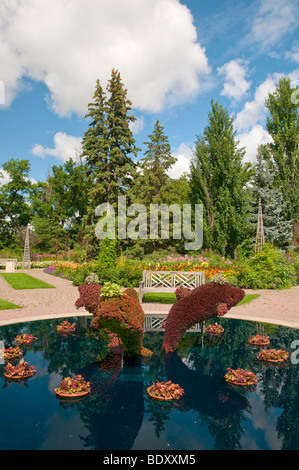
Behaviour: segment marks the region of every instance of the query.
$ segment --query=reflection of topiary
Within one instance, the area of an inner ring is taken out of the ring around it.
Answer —
[[[124,347],[124,351],[126,355],[133,356],[142,355],[142,347],[144,331],[144,312],[138,300],[136,291],[133,289],[128,289],[123,292],[121,297],[110,298],[106,300],[101,301],[96,317],[92,320],[92,326],[97,329],[100,328],[106,328],[119,336]]]
[[[178,300],[172,306],[167,317],[165,324],[165,333],[163,347],[163,351],[173,352],[176,348],[184,333],[196,323],[201,323],[209,318],[216,317],[223,314],[227,310],[238,303],[244,297],[245,293],[242,289],[233,286],[228,283],[219,283],[211,282],[193,289],[191,293],[187,296]]]

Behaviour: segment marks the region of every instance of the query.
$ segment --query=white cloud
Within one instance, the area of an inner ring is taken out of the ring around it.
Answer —
[[[57,158],[63,161],[67,161],[70,157],[74,159],[81,153],[81,137],[72,136],[62,132],[57,132],[54,137],[54,148],[50,148],[44,147],[39,144],[35,144],[30,152],[35,156],[43,158],[47,156],[52,156]]]
[[[242,110],[237,114],[234,125],[237,131],[248,129],[257,124],[264,121],[266,113],[265,101],[269,93],[271,93],[275,90],[277,82],[276,77],[268,76],[266,80],[262,84],[257,87],[252,101],[247,101],[244,106]]]
[[[286,58],[291,60],[292,61],[296,63],[299,63],[299,43],[297,40],[293,45],[292,49],[286,53]]]
[[[180,177],[184,173],[188,173],[190,169],[190,162],[193,155],[193,153],[192,148],[184,143],[182,143],[177,149],[172,152],[172,154],[176,159],[177,157],[177,161],[167,172],[168,176],[169,176],[174,179],[176,179]]]
[[[136,119],[134,122],[130,122],[129,126],[131,131],[133,134],[137,134],[143,130],[144,124],[144,118],[142,115],[141,117]]]
[[[244,162],[248,162],[255,163],[257,154],[257,149],[260,144],[265,144],[271,142],[272,140],[267,131],[260,125],[255,125],[247,132],[241,133],[235,136],[237,140],[239,140],[239,148],[245,147],[246,151],[246,154],[244,158]]]
[[[8,172],[7,172],[1,168],[0,169],[0,188],[3,184],[4,185],[10,182],[11,180],[10,176],[9,176]],[[2,177],[1,175],[2,173]]]
[[[2,68],[0,79],[4,81],[7,91],[7,103],[11,102],[20,87],[20,78],[26,76],[45,83],[49,90],[49,100],[54,111],[62,117],[71,113],[84,114],[93,94],[96,80],[99,78],[104,89],[111,75],[112,68],[118,69],[134,107],[148,111],[157,111],[169,104],[183,103],[201,91],[201,79],[205,79],[210,70],[204,48],[200,46],[190,10],[178,0],[50,0],[2,0],[0,11],[0,60]]]
[[[295,30],[298,26],[298,17],[299,13],[298,2],[297,0],[261,0],[259,3],[259,7],[252,21],[250,31],[246,38],[250,43],[259,43],[259,48],[265,51],[275,45],[280,44],[286,35]]]
[[[240,59],[236,59],[229,62],[218,68],[218,75],[225,77],[224,78],[224,84],[222,92],[220,93],[222,96],[226,96],[230,99],[234,101],[238,101],[243,98],[247,93],[251,86],[251,82],[247,81],[245,77],[248,71],[248,63]]]

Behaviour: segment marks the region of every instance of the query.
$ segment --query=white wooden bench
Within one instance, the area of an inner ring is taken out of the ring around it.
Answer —
[[[16,268],[17,270],[17,259],[7,258],[0,258],[0,266],[5,266],[6,270],[6,271],[10,271],[10,272],[15,270]]]
[[[174,293],[178,287],[184,287],[192,289],[205,283],[205,274],[203,271],[199,272],[193,271],[151,271],[143,270],[143,278],[139,285],[139,300],[142,304],[144,294],[151,292],[170,293]]]

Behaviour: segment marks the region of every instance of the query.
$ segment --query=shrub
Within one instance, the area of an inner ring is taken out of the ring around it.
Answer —
[[[165,324],[165,334],[162,348],[164,351],[173,352],[176,348],[184,333],[196,323],[201,323],[210,318],[219,316],[225,313],[230,308],[238,303],[244,297],[245,293],[242,289],[233,286],[228,283],[222,284],[211,282],[193,289],[189,295],[178,300],[174,303],[169,312]]]
[[[92,321],[92,327],[96,329],[105,328],[110,331],[117,334],[120,338],[124,349],[124,353],[129,356],[137,356],[142,354],[142,347],[144,332],[144,312],[138,300],[135,290],[129,289],[123,292],[121,297],[108,298],[107,300],[101,301],[99,307],[97,315]]]
[[[296,275],[296,270],[294,264],[290,262],[280,250],[276,249],[270,244],[265,244],[262,251],[256,254],[243,263],[238,279],[240,286],[255,289],[274,289],[289,288],[297,282]]]

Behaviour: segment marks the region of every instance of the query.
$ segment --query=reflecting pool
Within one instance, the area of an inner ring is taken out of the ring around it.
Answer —
[[[222,318],[216,321],[225,328],[221,337],[211,337],[206,333],[186,333],[175,353],[165,355],[162,350],[163,331],[145,333],[144,346],[153,351],[152,357],[145,360],[128,360],[118,353],[114,353],[90,330],[90,317],[68,318],[68,322],[76,322],[76,332],[74,336],[62,337],[55,329],[62,319],[15,324],[0,328],[0,339],[6,348],[15,345],[15,337],[21,333],[30,333],[39,339],[30,346],[21,346],[24,360],[35,366],[38,373],[25,381],[10,381],[4,377],[4,364],[0,364],[0,450],[7,450],[94,450],[257,450],[299,449],[299,375],[294,341],[299,340],[299,330],[277,326]],[[261,331],[269,336],[271,342],[269,348],[284,349],[291,353],[290,359],[284,364],[260,363],[257,359],[259,348],[250,345],[247,338]],[[74,374],[80,374],[91,383],[91,393],[86,397],[75,400],[58,399],[54,390],[63,378]],[[184,396],[176,402],[159,402],[147,396],[147,387],[157,380],[169,380],[180,385],[185,391]],[[258,381],[255,387],[233,387],[225,382],[224,377],[227,367],[249,369],[256,374]]]

